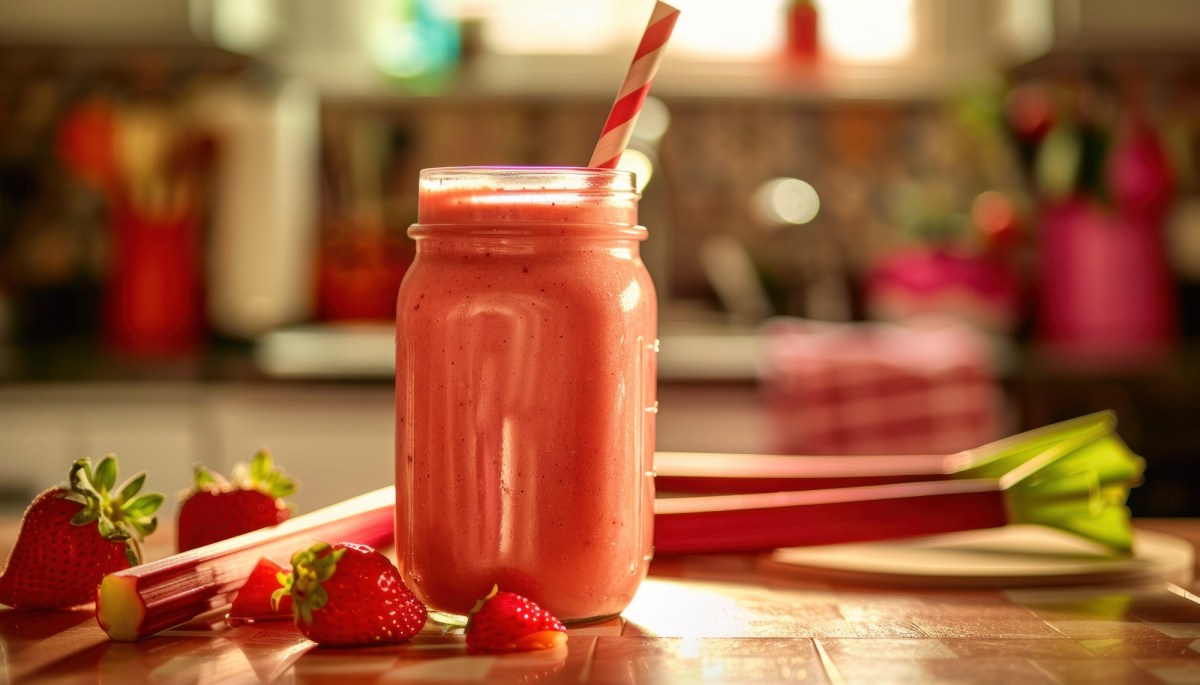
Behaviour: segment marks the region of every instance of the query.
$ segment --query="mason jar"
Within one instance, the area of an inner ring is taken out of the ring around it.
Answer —
[[[418,221],[409,230],[417,252],[399,290],[396,314],[396,537],[399,568],[407,584],[432,610],[465,615],[494,585],[529,597],[568,623],[616,616],[631,601],[652,556],[654,431],[656,406],[657,300],[652,282],[638,251],[648,231],[637,223],[638,195],[631,172],[604,169],[532,167],[429,168],[420,174]]]

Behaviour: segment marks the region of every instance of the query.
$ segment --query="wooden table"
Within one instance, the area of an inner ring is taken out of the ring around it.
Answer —
[[[1200,587],[1194,582],[1145,581],[1121,585],[1010,589],[940,589],[834,584],[793,572],[779,573],[759,557],[740,555],[657,559],[649,579],[622,618],[572,630],[565,650],[500,656],[467,655],[461,636],[427,631],[403,646],[354,649],[318,649],[283,622],[229,628],[217,616],[132,644],[109,642],[90,612],[28,612],[0,609],[0,683],[320,683],[391,682],[687,683],[710,682],[899,683],[1161,683],[1200,682]],[[1200,520],[1146,520],[1139,527],[1167,532],[1200,546]],[[0,544],[5,551],[11,539],[11,526]]]

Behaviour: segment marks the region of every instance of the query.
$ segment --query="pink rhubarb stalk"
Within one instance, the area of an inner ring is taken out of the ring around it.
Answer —
[[[777,548],[899,538],[1004,526],[1009,522],[1003,490],[999,482],[991,479],[908,483],[802,491],[666,498],[655,501],[654,549],[657,554],[741,552],[767,550]]]
[[[951,479],[958,468],[954,455],[819,456],[669,452],[656,452],[655,457],[656,487],[665,492],[705,494],[723,494],[810,490]]]

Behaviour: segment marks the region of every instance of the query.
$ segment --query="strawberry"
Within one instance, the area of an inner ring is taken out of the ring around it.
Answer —
[[[320,645],[343,646],[388,644],[405,642],[422,629],[427,619],[427,609],[403,582],[398,571],[388,558],[368,546],[351,543],[330,544],[319,542],[292,555],[291,583],[274,594],[278,600],[289,593],[293,601],[295,622],[302,634]]]
[[[552,614],[522,595],[500,590],[495,585],[491,592],[477,603],[472,610],[466,629],[466,643],[469,650],[479,652],[502,652],[550,649],[566,644],[567,636],[563,624]]]
[[[290,595],[283,595],[280,602],[273,602],[273,594],[288,583],[291,571],[286,571],[272,560],[264,557],[259,560],[245,583],[238,591],[232,603],[227,619],[257,621],[288,619],[292,617],[292,603]]]
[[[164,500],[158,493],[137,494],[144,483],[147,474],[139,473],[114,490],[118,466],[114,455],[107,455],[93,468],[89,458],[78,459],[71,467],[67,485],[50,488],[37,496],[25,511],[16,542],[0,575],[0,602],[16,608],[66,608],[95,601],[98,584],[105,575],[140,563],[140,549],[137,542],[155,530],[158,521],[153,515]]]
[[[256,453],[249,464],[239,463],[235,465],[231,483],[202,465],[195,466],[194,485],[182,495],[183,499],[178,516],[178,551],[182,552],[282,522],[290,518],[290,509],[282,499],[296,491],[296,482],[273,465],[271,454],[264,446]]]

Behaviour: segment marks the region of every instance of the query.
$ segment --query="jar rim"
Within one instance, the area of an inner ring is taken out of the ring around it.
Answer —
[[[635,174],[630,170],[569,166],[479,165],[475,166],[451,166],[426,168],[420,171],[420,186],[422,190],[465,188],[484,188],[500,191],[533,192],[552,189],[558,191],[602,192],[623,194],[630,193],[635,197],[640,196],[636,188]]]

